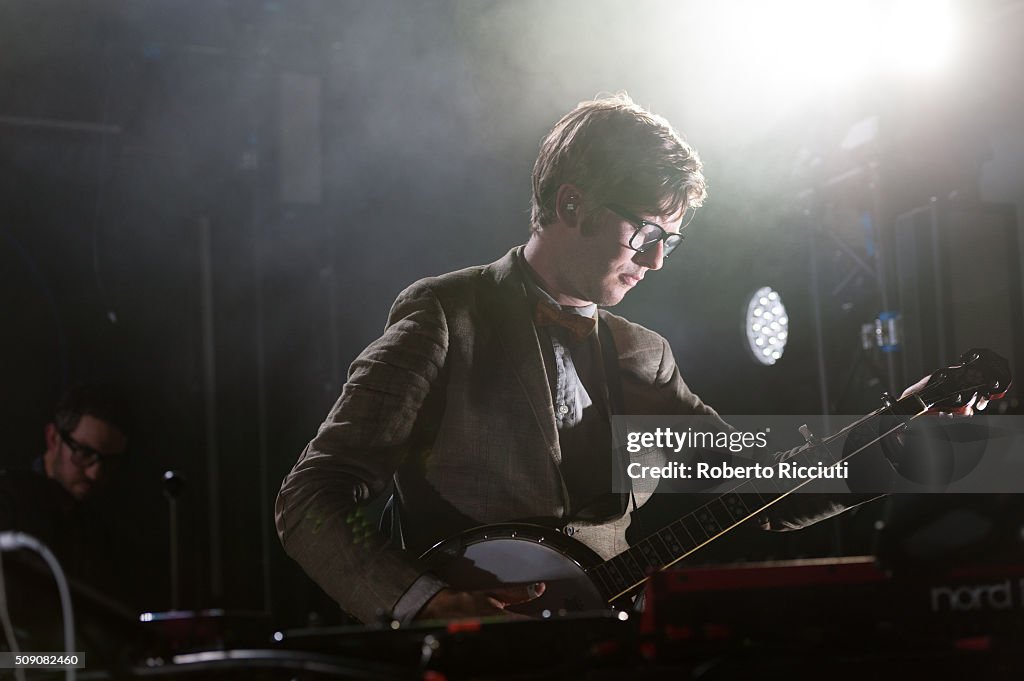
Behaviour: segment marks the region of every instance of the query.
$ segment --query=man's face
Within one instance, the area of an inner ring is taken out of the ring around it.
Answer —
[[[109,471],[110,459],[123,454],[126,448],[126,438],[120,430],[106,422],[89,415],[83,415],[74,429],[64,438],[53,423],[47,425],[45,433],[47,449],[43,456],[47,476],[58,482],[77,500],[82,501],[90,497],[102,486]],[[100,459],[92,461],[95,453],[100,454]]]
[[[615,305],[651,271],[660,269],[664,262],[664,243],[659,243],[642,254],[627,246],[638,225],[604,208],[597,208],[595,212],[586,216],[573,236],[562,273],[560,288],[576,300],[576,304],[595,303],[605,306]],[[668,233],[679,233],[685,211],[681,210],[674,214],[666,216],[639,214],[637,218],[658,224]]]

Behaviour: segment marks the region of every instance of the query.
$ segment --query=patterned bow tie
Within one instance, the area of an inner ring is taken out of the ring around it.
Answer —
[[[578,342],[584,340],[596,330],[596,315],[592,318],[568,312],[561,310],[542,300],[538,300],[535,310],[534,319],[535,323],[538,327],[553,326],[558,326],[568,331],[572,339]]]

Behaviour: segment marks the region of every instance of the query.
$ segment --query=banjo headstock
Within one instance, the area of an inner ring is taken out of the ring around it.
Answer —
[[[932,374],[925,386],[911,397],[919,398],[928,409],[951,411],[962,408],[976,395],[987,400],[998,399],[1005,395],[1012,381],[1012,377],[1007,360],[993,351],[983,348],[972,348],[961,355],[959,364],[944,368]]]

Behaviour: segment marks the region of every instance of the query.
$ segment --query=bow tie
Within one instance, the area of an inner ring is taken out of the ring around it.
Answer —
[[[575,341],[579,342],[585,339],[596,330],[596,315],[592,318],[568,312],[561,310],[542,300],[537,300],[534,316],[534,322],[538,327],[555,326],[565,329]]]

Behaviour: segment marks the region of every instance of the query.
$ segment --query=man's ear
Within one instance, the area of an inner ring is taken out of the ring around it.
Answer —
[[[556,214],[560,222],[570,227],[578,227],[581,222],[583,210],[582,207],[582,193],[575,185],[569,184],[564,184],[559,187],[555,203]]]
[[[44,443],[45,441],[47,451],[55,451],[59,445],[60,436],[55,423],[49,421],[44,428]]]

